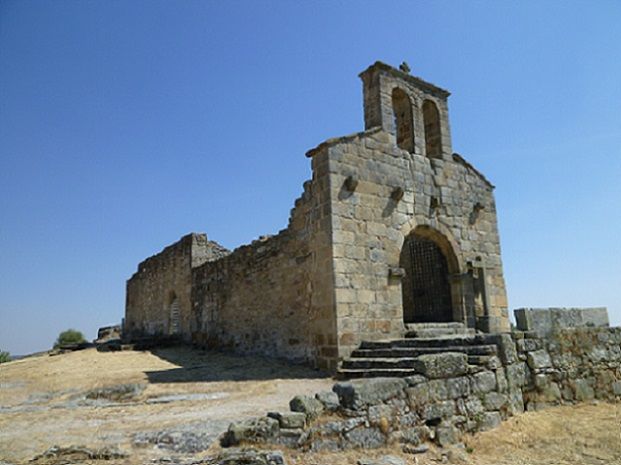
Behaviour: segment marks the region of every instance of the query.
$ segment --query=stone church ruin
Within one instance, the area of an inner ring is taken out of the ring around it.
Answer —
[[[621,397],[621,328],[609,328],[607,309],[516,309],[517,328],[510,329],[493,190],[494,186],[459,154],[452,152],[447,101],[449,92],[409,74],[407,66],[396,69],[378,61],[360,74],[363,84],[365,131],[326,141],[308,152],[313,174],[295,203],[286,229],[230,251],[200,234],[190,234],[141,263],[128,281],[124,337],[131,340],[173,338],[202,346],[283,358],[312,365],[351,380],[334,384],[333,391],[317,393],[315,397],[297,396],[290,403],[291,412],[271,412],[266,416],[232,424],[221,442],[225,446],[251,442],[269,442],[313,451],[379,447],[398,443],[411,448],[431,439],[442,446],[458,441],[463,433],[491,429],[510,416],[551,406],[592,400],[619,401]]]
[[[175,335],[196,344],[281,357],[332,370],[363,341],[403,336],[409,324],[432,323],[458,323],[473,330],[489,332],[508,331],[509,321],[492,184],[460,155],[452,152],[447,99],[450,92],[378,61],[360,74],[363,83],[365,131],[324,142],[307,153],[312,165],[312,179],[305,183],[303,195],[296,201],[286,229],[230,252],[201,234],[190,234],[139,265],[138,270],[127,282],[125,332],[133,337]]]

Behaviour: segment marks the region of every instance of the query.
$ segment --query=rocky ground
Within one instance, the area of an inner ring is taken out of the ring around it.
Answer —
[[[331,388],[333,380],[316,371],[253,357],[241,357],[181,348],[170,348],[152,352],[122,352],[100,353],[92,349],[50,357],[43,355],[0,365],[0,464],[19,464],[29,462],[40,465],[58,465],[68,463],[90,463],[102,465],[157,463],[192,463],[222,453],[217,438],[232,421],[264,414],[271,410],[287,410],[288,401],[297,394],[310,394]],[[471,465],[513,464],[517,465],[588,464],[621,464],[621,404],[597,403],[556,408],[515,417],[496,430],[466,438],[465,445],[446,449],[432,448],[424,454],[403,453],[399,448],[337,453],[303,454],[290,450],[283,450],[282,458],[287,464],[312,465],[379,463],[391,465],[412,464],[461,463]],[[232,457],[230,463],[243,463],[244,458]]]

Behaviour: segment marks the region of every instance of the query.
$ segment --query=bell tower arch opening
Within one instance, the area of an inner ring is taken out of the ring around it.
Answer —
[[[392,103],[394,118],[394,124],[397,143],[398,147],[407,151],[413,153],[415,148],[414,131],[414,122],[413,117],[412,104],[410,99],[406,92],[397,87],[392,90]]]
[[[462,320],[461,312],[459,304],[460,300],[461,287],[454,277],[459,275],[459,264],[449,241],[441,233],[427,226],[419,226],[405,238],[400,257],[400,266],[406,271],[402,283],[403,311],[404,323],[442,323]]]
[[[440,117],[438,109],[435,103],[430,100],[425,100],[422,107],[423,115],[425,139],[426,155],[431,158],[442,158],[442,139]]]

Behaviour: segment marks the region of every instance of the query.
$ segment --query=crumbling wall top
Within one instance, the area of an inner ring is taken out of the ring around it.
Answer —
[[[597,308],[522,308],[514,310],[517,324],[517,328],[521,331],[533,331],[542,336],[547,336],[560,330],[565,328],[576,327],[605,327],[609,326],[609,321],[606,307],[599,307]]]

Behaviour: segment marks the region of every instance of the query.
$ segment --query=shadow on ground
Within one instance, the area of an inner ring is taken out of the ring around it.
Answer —
[[[179,367],[166,370],[151,371],[145,372],[150,383],[238,381],[282,379],[308,379],[327,378],[330,376],[324,372],[301,365],[294,365],[289,362],[254,356],[248,356],[229,354],[208,350],[202,350],[184,346],[177,346],[150,350],[150,353]]]

